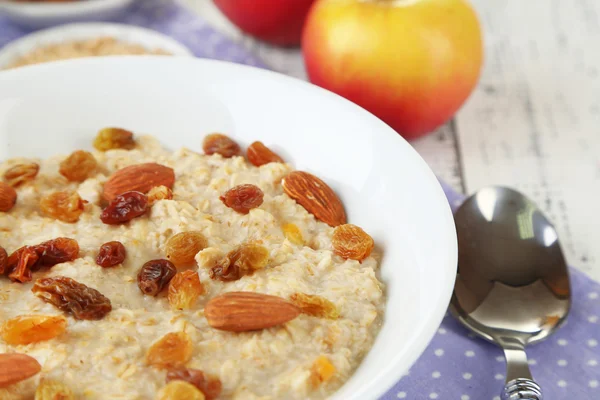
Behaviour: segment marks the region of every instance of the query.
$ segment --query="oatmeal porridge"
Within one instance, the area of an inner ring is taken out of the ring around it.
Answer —
[[[378,278],[378,259],[372,239],[364,230],[347,222],[343,205],[327,184],[311,174],[295,170],[259,141],[250,145],[244,158],[240,146],[227,136],[216,134],[205,137],[202,152],[184,148],[173,152],[162,147],[155,138],[111,127],[98,133],[93,152],[79,151],[42,160],[17,158],[5,161],[0,168],[0,244],[6,252],[0,251],[0,298],[3,305],[0,315],[0,365],[18,365],[14,372],[0,378],[0,399],[50,399],[60,393],[67,399],[262,399],[327,399],[350,377],[372,345],[380,327],[384,306],[383,285]]]

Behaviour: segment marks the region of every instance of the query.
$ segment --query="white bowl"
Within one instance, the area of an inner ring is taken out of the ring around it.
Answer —
[[[98,21],[115,18],[123,14],[127,9],[135,0],[83,0],[63,3],[27,3],[4,1],[0,3],[0,14],[5,15],[15,23],[28,28],[38,29],[60,24],[75,22],[90,21]]]
[[[125,24],[105,23],[76,23],[50,28],[32,33],[10,43],[0,50],[0,69],[4,68],[13,61],[30,52],[36,48],[64,42],[83,40],[106,36],[113,37],[121,41],[132,44],[136,44],[148,49],[162,49],[176,56],[193,56],[192,52],[185,46],[167,35],[148,29]]]
[[[384,254],[381,266],[381,277],[386,284],[387,300],[385,320],[374,345],[354,375],[331,399],[376,399],[400,379],[427,346],[445,314],[455,279],[457,260],[457,242],[451,210],[436,177],[412,147],[387,125],[363,109],[330,92],[304,82],[265,70],[223,62],[186,58],[137,56],[102,59],[93,58],[51,63],[0,72],[0,159],[15,156],[45,156],[90,147],[93,135],[101,127],[115,125],[154,135],[171,148],[185,146],[200,150],[202,137],[208,132],[223,131],[245,145],[257,139],[271,145],[297,168],[311,172],[328,182],[340,196],[348,212],[349,221],[362,227],[371,234]]]

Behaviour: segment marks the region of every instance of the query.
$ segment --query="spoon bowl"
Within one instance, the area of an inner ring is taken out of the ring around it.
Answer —
[[[525,347],[546,338],[557,330],[566,319],[571,305],[571,294],[568,268],[554,227],[533,202],[517,191],[502,187],[489,187],[480,190],[465,201],[455,214],[459,250],[458,269],[450,310],[461,323],[478,335],[504,349],[507,362],[506,386],[502,394],[503,400],[521,399],[542,400],[541,388],[533,381],[527,362]]]

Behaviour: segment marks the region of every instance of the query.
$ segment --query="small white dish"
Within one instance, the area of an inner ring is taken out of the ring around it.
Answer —
[[[98,21],[115,18],[123,14],[127,9],[135,0],[82,0],[78,1],[59,3],[26,3],[6,1],[0,2],[0,13],[6,16],[17,24],[29,28],[38,29],[66,23],[89,21]]]
[[[185,46],[170,37],[149,29],[124,24],[102,23],[80,23],[66,25],[34,32],[10,43],[0,50],[0,70],[4,68],[17,59],[37,48],[59,43],[89,39],[108,36],[127,43],[140,45],[148,49],[162,49],[176,56],[193,56],[192,52]]]
[[[436,332],[448,307],[455,280],[457,264],[457,240],[452,212],[438,180],[417,152],[390,127],[360,107],[324,89],[271,71],[218,61],[181,57],[132,56],[61,61],[0,72],[0,161],[14,156],[43,157],[91,148],[92,138],[101,127],[122,126],[134,131],[153,135],[173,151],[183,146],[200,151],[202,139],[208,132],[224,132],[245,147],[257,139],[272,147],[297,169],[314,173],[330,185],[343,201],[350,223],[357,224],[370,233],[383,253],[379,274],[385,284],[386,302],[384,322],[373,347],[354,374],[330,400],[376,400],[404,375],[426,347]]]

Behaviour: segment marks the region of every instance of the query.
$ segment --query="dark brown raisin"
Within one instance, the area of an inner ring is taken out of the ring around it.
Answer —
[[[25,246],[20,248],[11,254],[8,259],[8,270],[9,274],[8,277],[13,281],[24,283],[32,280],[32,268],[39,262],[39,256],[33,247],[29,246]]]
[[[126,256],[126,250],[124,246],[121,242],[117,241],[111,241],[103,244],[100,248],[98,254],[96,258],[96,263],[100,266],[106,268],[115,266],[122,263]]]
[[[7,270],[8,262],[8,255],[6,251],[3,247],[0,247],[0,275],[4,275]]]
[[[32,180],[36,177],[39,171],[39,164],[35,163],[25,163],[16,165],[5,171],[4,175],[4,179],[10,186],[15,187]]]
[[[221,380],[217,378],[205,375],[201,370],[188,368],[182,369],[173,369],[167,372],[166,383],[175,380],[179,380],[187,382],[193,385],[201,391],[207,400],[214,400],[220,395],[222,388]]]
[[[267,147],[260,141],[255,141],[248,147],[247,152],[247,157],[251,164],[255,166],[261,166],[273,162],[283,163],[283,159]]]
[[[176,268],[170,261],[163,259],[159,259],[155,260],[152,260],[145,263],[140,270],[137,277],[138,285],[143,294],[155,296],[163,290],[168,284],[177,272]]]
[[[221,194],[220,199],[227,207],[231,208],[237,212],[244,214],[248,214],[250,210],[259,206],[263,203],[264,194],[260,188],[251,184],[241,184],[230,189],[222,195]]]
[[[81,150],[77,150],[60,163],[59,170],[60,174],[62,175],[70,181],[78,182],[82,182],[89,178],[96,169],[97,167],[97,162],[93,155],[89,152]]]
[[[96,290],[67,277],[60,276],[37,279],[32,289],[32,291],[35,295],[44,301],[53,305],[64,312],[72,314],[76,319],[85,320],[97,320],[101,319],[109,313],[112,309],[111,303],[109,299]]]
[[[108,224],[119,224],[127,222],[134,218],[141,216],[148,210],[148,199],[146,195],[140,192],[134,191],[128,191],[116,196],[102,212],[100,217],[103,223]]]
[[[225,135],[221,134],[215,133],[206,136],[203,142],[203,149],[206,155],[211,155],[216,153],[226,158],[237,156],[241,154],[241,150],[239,145],[234,141],[230,138]]]
[[[51,267],[57,264],[72,261],[78,258],[80,249],[77,241],[70,238],[60,237],[55,239],[49,240],[38,245],[34,246],[34,248],[39,256],[41,266]]]

